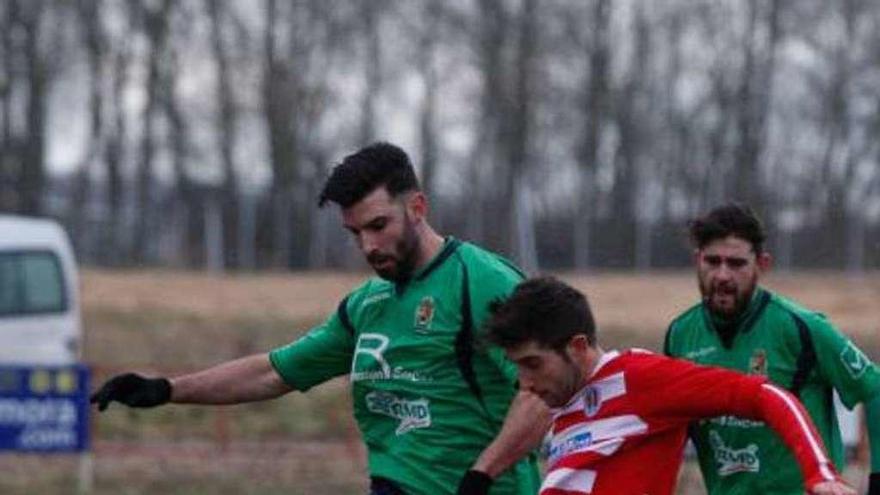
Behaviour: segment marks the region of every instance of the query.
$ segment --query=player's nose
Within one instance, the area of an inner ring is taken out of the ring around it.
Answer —
[[[378,253],[378,244],[376,236],[369,232],[362,232],[360,239],[360,246],[363,252],[368,255],[375,253]]]
[[[730,280],[733,274],[731,270],[726,263],[721,263],[715,271],[715,275],[716,279],[723,280]]]

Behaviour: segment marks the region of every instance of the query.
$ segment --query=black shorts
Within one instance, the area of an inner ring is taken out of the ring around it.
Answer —
[[[406,495],[406,493],[395,483],[387,478],[379,477],[371,477],[369,495]]]

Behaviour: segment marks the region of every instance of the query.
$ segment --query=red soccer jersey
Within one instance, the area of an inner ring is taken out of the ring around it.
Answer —
[[[540,495],[664,495],[673,493],[682,458],[688,424],[697,419],[722,415],[733,415],[768,422],[794,452],[802,469],[808,488],[818,482],[839,479],[823,449],[821,440],[800,403],[784,390],[769,384],[762,378],[713,367],[705,367],[639,350],[608,352],[602,356],[587,384],[566,406],[555,411],[547,474]]]

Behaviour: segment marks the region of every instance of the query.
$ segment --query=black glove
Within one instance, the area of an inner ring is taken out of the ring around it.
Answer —
[[[880,495],[880,472],[875,472],[870,474],[869,481],[869,486],[868,490],[867,495]]]
[[[460,482],[457,492],[457,495],[487,495],[494,480],[488,474],[475,470],[468,470]]]
[[[158,406],[169,402],[171,395],[171,382],[165,378],[157,378],[149,379],[133,373],[127,373],[113,377],[109,380],[96,392],[90,397],[90,403],[97,403],[99,411],[104,411],[113,400],[132,407],[139,407],[144,408]]]

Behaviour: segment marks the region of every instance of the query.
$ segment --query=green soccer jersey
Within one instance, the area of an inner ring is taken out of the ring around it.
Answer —
[[[516,369],[499,348],[490,348],[481,343],[480,330],[492,300],[508,295],[523,275],[507,261],[472,244],[449,238],[434,259],[402,286],[376,277],[370,279],[343,299],[337,312],[297,341],[272,351],[269,356],[274,367],[287,383],[301,392],[338,375],[349,374],[352,385],[354,415],[367,447],[370,475],[391,479],[411,495],[454,493],[462,476],[498,432],[515,391]],[[496,480],[491,494],[535,494],[540,483],[535,456],[529,456]]]
[[[843,335],[822,315],[808,310],[777,294],[759,288],[739,322],[733,338],[726,347],[715,328],[713,318],[702,303],[694,306],[673,321],[666,336],[665,351],[670,356],[684,358],[701,364],[719,366],[764,376],[797,394],[812,418],[835,465],[840,469],[844,460],[844,451],[832,399],[832,389],[836,389],[845,405],[849,408],[880,393],[880,371],[850,340]],[[729,416],[723,416],[697,422],[691,431],[708,491],[711,495],[804,494],[803,482],[797,462],[775,433],[762,422]]]

